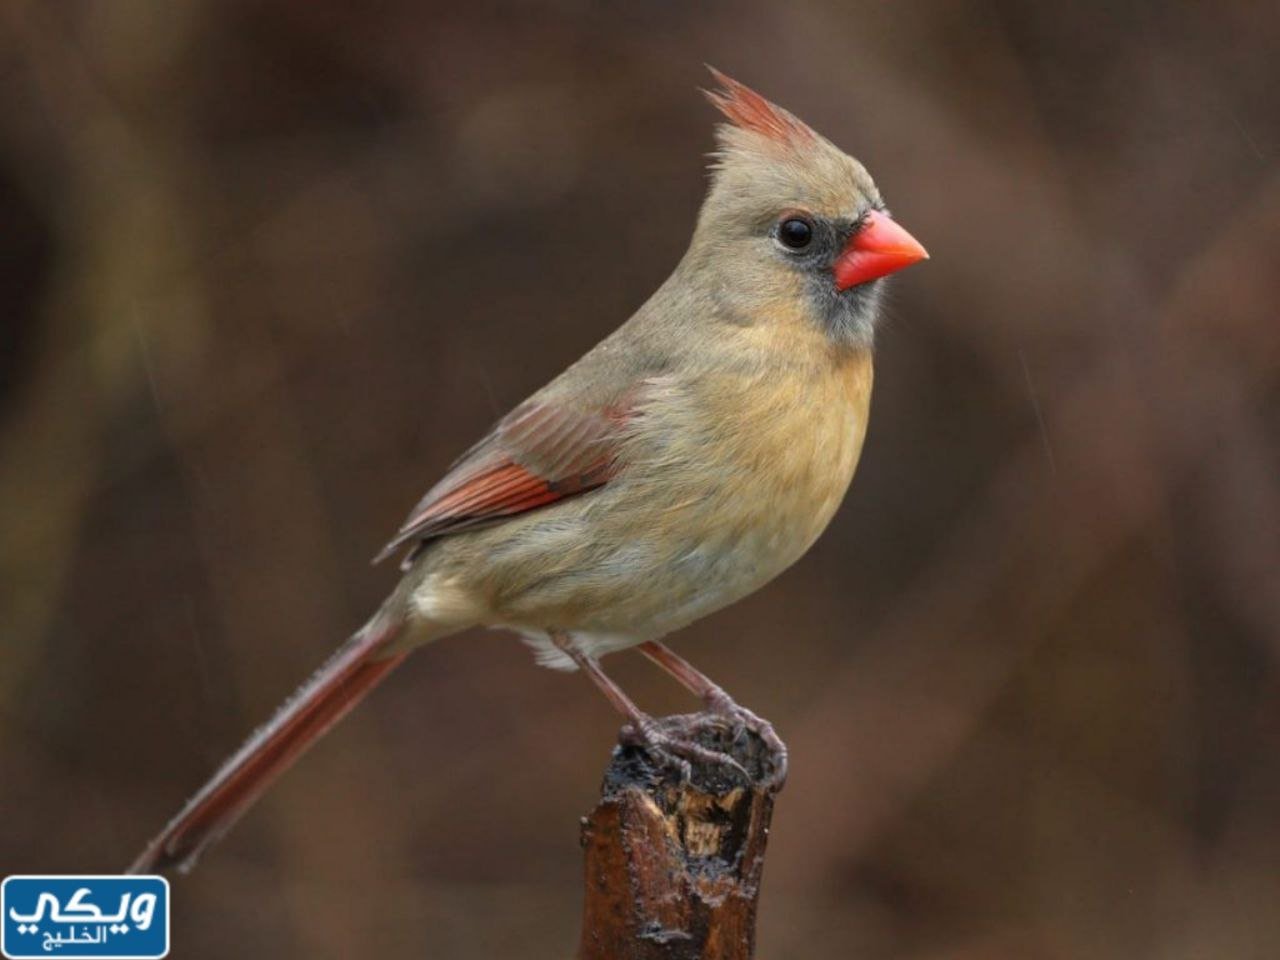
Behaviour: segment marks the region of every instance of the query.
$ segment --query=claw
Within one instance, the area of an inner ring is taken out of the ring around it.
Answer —
[[[702,764],[713,764],[727,767],[735,771],[750,783],[751,777],[748,771],[730,755],[704,747],[693,741],[674,736],[660,729],[652,719],[646,717],[637,724],[628,724],[622,728],[622,739],[644,748],[667,764],[679,770],[683,781],[688,782],[692,776],[692,760]]]
[[[780,789],[785,782],[788,770],[788,749],[770,722],[760,717],[750,710],[738,704],[722,691],[708,701],[708,707],[713,714],[723,717],[732,723],[736,737],[743,730],[749,730],[759,736],[773,754],[774,770],[768,781],[775,787]]]

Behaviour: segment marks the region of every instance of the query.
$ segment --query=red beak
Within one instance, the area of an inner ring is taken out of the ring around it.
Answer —
[[[864,224],[851,238],[833,265],[833,272],[837,288],[842,291],[856,285],[885,276],[928,257],[926,250],[916,239],[886,214],[871,210],[866,216]]]

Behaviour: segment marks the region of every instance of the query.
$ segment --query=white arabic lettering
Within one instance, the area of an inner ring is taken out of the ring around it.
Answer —
[[[137,895],[133,900],[129,915],[135,926],[140,931],[148,930],[152,922],[157,905],[157,895],[151,891]]]

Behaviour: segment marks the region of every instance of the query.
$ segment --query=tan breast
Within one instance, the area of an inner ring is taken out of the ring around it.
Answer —
[[[758,525],[791,563],[803,553],[826,527],[844,497],[854,473],[866,433],[872,378],[870,354],[860,353],[804,375],[762,376],[752,389],[734,400],[718,400],[718,415],[735,424],[725,452],[725,499],[739,523]]]
[[[830,522],[851,481],[865,437],[872,381],[871,354],[859,352],[780,368],[776,364],[714,372],[680,385],[657,382],[644,412],[646,441],[634,482],[652,484],[652,495],[666,505],[646,521],[666,527],[673,539],[685,538],[743,553],[743,576],[754,584],[767,580],[798,559]]]

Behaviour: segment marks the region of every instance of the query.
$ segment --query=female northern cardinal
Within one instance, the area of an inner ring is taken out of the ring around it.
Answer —
[[[922,246],[891,219],[865,167],[792,115],[714,69],[720,89],[707,95],[729,122],[718,127],[713,177],[689,249],[670,277],[628,322],[498,423],[426,495],[379,558],[407,545],[403,580],[382,607],[202,789],[133,864],[135,873],[192,864],[203,849],[224,833],[273,780],[416,647],[478,624],[515,629],[534,647],[540,664],[567,670],[582,668],[629,721],[631,736],[666,758],[708,758],[706,749],[663,732],[600,671],[600,656],[635,645],[718,712],[749,724],[780,748],[771,730],[657,639],[754,591],[796,561],[826,527],[852,479],[866,430],[872,381],[872,344],[882,277],[928,256]]]

